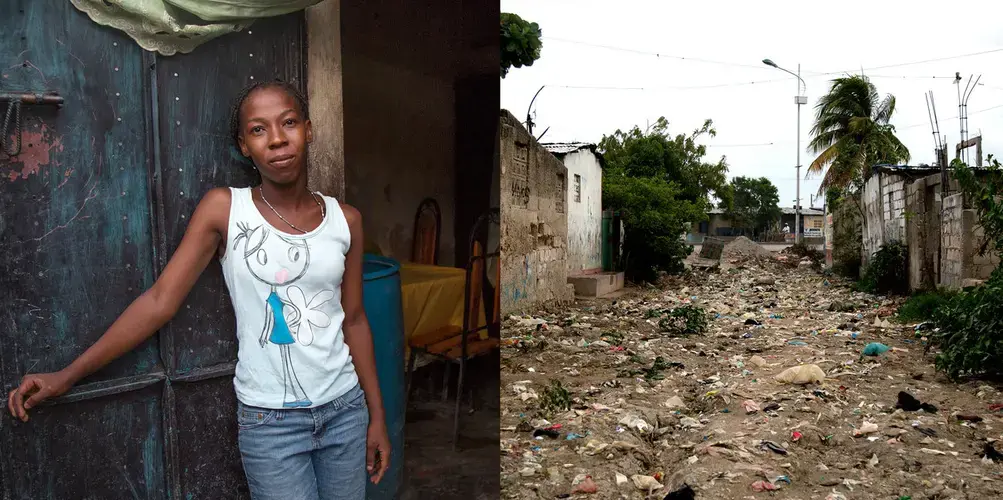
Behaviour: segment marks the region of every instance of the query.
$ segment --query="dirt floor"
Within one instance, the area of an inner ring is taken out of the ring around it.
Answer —
[[[504,324],[501,384],[502,498],[511,498],[804,499],[982,499],[1003,497],[1003,455],[995,456],[1003,425],[1000,386],[976,381],[956,385],[934,370],[934,353],[924,354],[924,327],[895,322],[896,301],[851,291],[847,283],[819,272],[798,258],[749,248],[725,253],[718,266],[691,257],[692,270],[683,277],[666,280],[657,288],[633,289],[619,298],[584,302],[510,319]],[[708,328],[701,334],[679,334],[685,320],[660,321],[664,311],[688,305],[703,307]],[[810,383],[799,385],[777,380],[786,369],[801,366]],[[893,349],[876,356],[861,355],[868,343],[881,343]],[[896,408],[902,391],[919,402],[903,401],[910,411]]]
[[[474,500],[498,498],[500,461],[498,449],[499,435],[499,358],[497,354],[475,359],[469,363],[465,384],[473,388],[471,405],[471,393],[465,390],[460,420],[460,437],[455,452],[452,445],[453,419],[455,408],[456,366],[451,370],[449,399],[442,401],[443,364],[439,363],[421,369],[415,373],[415,391],[408,409],[405,427],[405,490],[401,496],[401,500],[442,499]]]

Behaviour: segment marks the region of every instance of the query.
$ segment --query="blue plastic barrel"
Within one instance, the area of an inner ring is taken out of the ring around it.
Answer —
[[[400,264],[393,259],[368,254],[364,256],[363,279],[363,295],[364,307],[372,332],[376,364],[392,453],[390,467],[378,485],[367,482],[367,500],[390,500],[398,498],[403,483],[404,461],[405,390],[404,355],[405,347],[401,293]]]

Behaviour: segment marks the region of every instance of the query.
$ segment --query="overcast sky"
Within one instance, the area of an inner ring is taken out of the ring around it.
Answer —
[[[933,90],[942,135],[947,135],[951,159],[959,136],[957,87],[952,80],[956,71],[962,73],[962,90],[970,74],[983,76],[968,102],[970,137],[985,131],[984,153],[1000,152],[1003,137],[1003,4],[987,1],[966,2],[964,9],[910,1],[844,0],[823,11],[814,2],[733,0],[700,2],[619,0],[501,0],[502,12],[512,12],[541,25],[544,35],[542,57],[531,67],[513,68],[501,84],[501,106],[523,120],[534,93],[545,84],[534,106],[535,136],[549,128],[542,142],[571,141],[597,142],[606,134],[667,117],[672,135],[690,132],[708,118],[713,120],[718,136],[706,140],[710,160],[726,155],[730,176],[767,176],[778,187],[782,206],[792,206],[795,194],[797,78],[760,63],[765,57],[796,73],[800,62],[809,104],[801,108],[801,164],[807,166],[815,157],[805,150],[817,100],[835,76],[820,73],[865,71],[881,94],[891,93],[898,99],[893,124],[912,155],[912,164],[934,163],[934,145],[924,94]],[[814,178],[801,182],[802,204],[807,207],[820,182]],[[561,86],[614,87],[618,89],[565,88]],[[958,57],[993,50],[997,52]]]

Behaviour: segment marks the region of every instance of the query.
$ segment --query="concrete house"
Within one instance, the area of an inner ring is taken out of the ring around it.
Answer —
[[[601,157],[594,144],[580,143],[543,143],[543,147],[564,163],[568,173],[568,187],[566,197],[568,228],[567,267],[569,275],[601,273],[602,180]]]
[[[546,143],[541,145],[563,163],[567,169],[566,205],[567,209],[567,260],[568,282],[574,285],[576,294],[582,296],[602,296],[624,287],[623,273],[604,273],[602,263],[603,253],[602,169],[603,159],[595,144],[573,142],[569,143]]]

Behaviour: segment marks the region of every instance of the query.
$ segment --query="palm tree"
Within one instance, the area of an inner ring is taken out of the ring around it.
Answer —
[[[820,193],[829,187],[845,188],[870,177],[870,167],[875,164],[908,162],[911,154],[894,134],[895,130],[889,121],[895,109],[895,97],[889,94],[882,100],[874,85],[863,75],[838,78],[833,81],[830,91],[822,97],[816,107],[816,120],[811,132],[812,137],[808,149],[819,156],[808,166],[808,174],[821,174],[828,167],[820,187]]]

